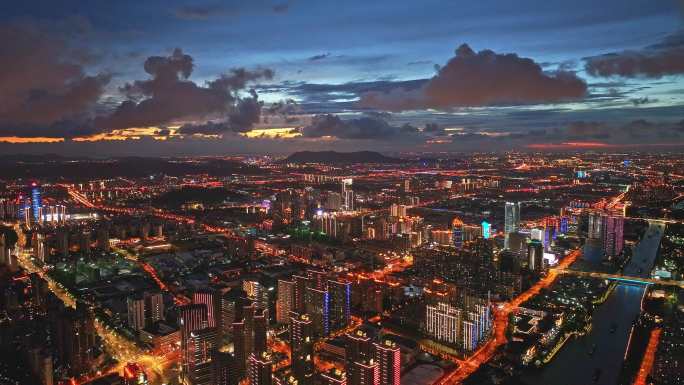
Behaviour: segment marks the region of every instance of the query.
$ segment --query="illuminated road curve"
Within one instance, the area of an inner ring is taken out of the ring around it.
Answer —
[[[671,286],[677,286],[684,289],[684,281],[670,280],[663,280],[650,278],[646,278],[605,273],[589,272],[566,269],[551,269],[560,274],[570,274],[580,276],[606,279],[619,281],[627,283],[645,284],[646,285],[655,284]]]
[[[508,342],[504,331],[508,328],[509,315],[523,303],[535,296],[543,289],[551,286],[559,274],[555,271],[549,271],[546,277],[542,278],[526,291],[514,299],[507,303],[500,304],[494,312],[494,316],[493,337],[479,348],[478,350],[465,360],[457,363],[459,367],[439,381],[437,385],[444,385],[459,384],[478,369],[482,364],[490,360],[501,346]],[[567,255],[559,264],[559,268],[565,269],[571,265],[581,255],[581,251],[578,249]]]

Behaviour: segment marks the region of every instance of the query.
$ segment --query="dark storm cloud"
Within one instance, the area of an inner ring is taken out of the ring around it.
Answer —
[[[419,134],[419,131],[413,126],[406,124],[402,126],[396,126],[390,125],[388,121],[377,115],[370,115],[352,119],[344,120],[338,116],[329,114],[313,116],[312,123],[300,129],[304,137],[316,138],[323,137],[334,137],[342,139],[380,139],[385,140],[406,139]]]
[[[207,83],[204,87],[188,80],[194,68],[193,58],[183,53],[180,49],[176,49],[169,57],[151,56],[145,62],[144,69],[152,77],[147,80],[139,80],[125,85],[121,90],[130,98],[120,104],[111,115],[99,118],[95,121],[94,126],[104,131],[133,127],[145,127],[165,124],[177,119],[199,119],[217,115],[221,118],[227,118],[231,128],[240,130],[249,129],[254,122],[258,122],[261,106],[256,92],[250,92],[250,96],[242,97],[238,94],[244,90],[248,83],[262,79],[271,79],[274,72],[266,68],[251,71],[240,68],[234,69]]]
[[[538,103],[560,102],[585,97],[587,90],[587,84],[572,72],[558,71],[551,73],[544,72],[541,66],[531,59],[519,57],[515,54],[498,54],[490,50],[484,50],[476,53],[468,45],[463,44],[455,51],[456,55],[444,66],[439,69],[438,73],[419,89],[407,89],[400,85],[386,92],[371,91],[362,95],[359,104],[364,107],[388,110],[406,110],[432,108],[437,109],[448,109],[453,107],[499,105],[516,105]]]
[[[612,76],[629,77],[658,78],[669,75],[684,74],[684,30],[666,37],[663,41],[640,50],[623,51],[618,53],[612,53],[586,58],[585,69],[590,75],[607,77]]]
[[[67,122],[87,116],[102,94],[110,79],[108,74],[87,75],[83,66],[92,60],[92,56],[89,52],[71,48],[66,42],[34,26],[9,24],[0,27],[0,84],[0,130],[8,135],[35,136],[37,132],[47,133],[63,129]]]

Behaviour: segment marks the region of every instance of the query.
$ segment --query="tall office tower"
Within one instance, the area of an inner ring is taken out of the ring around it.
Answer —
[[[307,288],[305,304],[306,312],[312,319],[314,327],[314,334],[315,338],[321,338],[326,336],[330,333],[329,314],[329,307],[330,301],[328,292],[312,288]]]
[[[461,326],[463,319],[462,310],[446,303],[439,302],[435,305],[426,305],[426,332],[431,336],[440,341],[452,344],[456,344],[460,342],[461,338]]]
[[[331,332],[343,329],[349,326],[351,318],[351,303],[351,284],[346,282],[332,281],[328,281],[329,305],[329,324]]]
[[[145,299],[140,295],[136,295],[127,298],[128,319],[128,325],[133,329],[138,332],[145,327]]]
[[[207,306],[203,304],[192,304],[179,307],[178,312],[178,324],[180,329],[181,343],[181,373],[184,379],[190,374],[189,367],[193,359],[192,355],[193,353],[190,347],[190,343],[191,333],[203,329],[207,328]]]
[[[336,368],[332,368],[327,371],[320,373],[319,377],[319,381],[321,385],[346,385],[347,383],[346,377],[346,373]]]
[[[39,210],[42,206],[41,190],[39,185],[35,181],[31,185],[31,205],[33,213],[33,218],[35,222],[40,222]]]
[[[463,231],[464,223],[458,218],[454,218],[452,222],[452,229],[451,236],[453,245],[458,249],[462,249],[463,245]]]
[[[260,353],[254,353],[249,355],[248,362],[248,374],[250,385],[272,385],[272,367],[273,363],[270,355],[266,352],[262,352]]]
[[[521,207],[520,202],[505,202],[505,213],[504,234],[505,232],[504,248],[509,249],[509,234],[513,233],[518,231],[520,226],[520,215]]]
[[[235,372],[235,365],[236,367],[235,358],[230,353],[226,352],[216,351],[214,358],[214,377],[216,385],[237,385],[240,379]]]
[[[306,292],[307,288],[311,286],[311,281],[308,277],[300,276],[293,276],[294,286],[295,286],[294,291],[294,311],[301,314],[306,312]]]
[[[374,344],[375,348],[375,358],[379,365],[380,379],[380,385],[400,385],[401,363],[401,359],[400,348],[393,342],[389,340],[385,340]]]
[[[614,216],[603,216],[601,220],[602,224],[602,237],[603,248],[605,255],[611,258],[616,256],[621,253],[624,245],[624,217]]]
[[[57,330],[56,337],[57,355],[59,359],[68,370],[70,376],[78,376],[92,369],[96,349],[95,342],[95,331],[92,319],[89,316],[85,308],[78,304],[76,309],[65,308],[57,320]]]
[[[215,291],[210,289],[201,289],[194,292],[193,295],[192,302],[195,304],[202,304],[206,306],[207,310],[207,327],[213,328],[217,326],[217,317],[216,315],[218,306],[217,299],[217,295]]]
[[[530,242],[527,247],[528,269],[534,271],[543,271],[543,246],[541,242],[535,240]]]
[[[243,308],[243,315],[242,320],[233,323],[233,339],[236,364],[239,369],[240,373],[244,374],[247,360],[252,353],[259,354],[266,351],[266,345],[267,339],[266,335],[267,323],[267,315],[265,310],[259,308],[254,304]]]
[[[595,239],[602,239],[603,221],[603,217],[598,213],[590,213],[588,217],[588,229],[587,234],[588,238]]]
[[[290,320],[290,312],[295,311],[295,283],[292,281],[287,281],[278,279],[278,283],[276,307],[276,321],[280,324],[287,324]]]
[[[144,297],[145,299],[145,312],[146,324],[152,324],[160,320],[165,320],[165,312],[164,308],[163,295],[158,292],[156,293],[146,293]]]
[[[293,312],[290,321],[290,342],[292,362],[292,368],[295,377],[299,385],[310,385],[313,383],[314,371],[314,336],[313,323],[308,315],[297,315]]]
[[[214,379],[215,367],[213,361],[214,353],[218,347],[218,337],[217,328],[212,327],[193,331],[190,332],[190,337],[188,343],[188,349],[190,352],[190,359],[188,367],[188,378],[191,385],[215,385]]]
[[[220,331],[223,336],[231,336],[233,331],[233,323],[242,319],[243,309],[244,307],[249,305],[250,303],[245,292],[240,288],[234,288],[228,291],[227,291],[221,295],[219,309],[220,314],[219,321],[221,330]]]
[[[123,385],[148,385],[148,380],[144,370],[141,366],[136,363],[128,363],[124,366],[123,375]]]
[[[348,363],[346,366],[348,385],[380,385],[380,374],[378,362],[373,359],[363,359],[361,360]]]

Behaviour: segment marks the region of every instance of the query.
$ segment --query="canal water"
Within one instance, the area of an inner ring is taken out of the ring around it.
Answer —
[[[594,310],[591,332],[582,337],[569,340],[552,361],[541,369],[525,375],[522,380],[528,385],[587,385],[591,384],[616,385],[619,376],[630,334],[632,321],[638,316],[645,287],[639,285],[619,284],[604,303]],[[624,275],[646,277],[652,268],[664,230],[664,224],[651,223],[642,241],[635,247],[633,257],[624,270]],[[598,368],[602,369],[596,381],[595,372]],[[611,334],[611,325],[617,325],[616,330]],[[589,354],[595,344],[596,348],[593,354]]]

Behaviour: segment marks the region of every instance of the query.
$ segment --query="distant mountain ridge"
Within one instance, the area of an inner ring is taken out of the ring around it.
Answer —
[[[302,151],[300,152],[295,152],[282,161],[284,163],[367,163],[396,163],[401,161],[400,159],[388,157],[377,152],[371,151],[346,152],[326,151]]]

